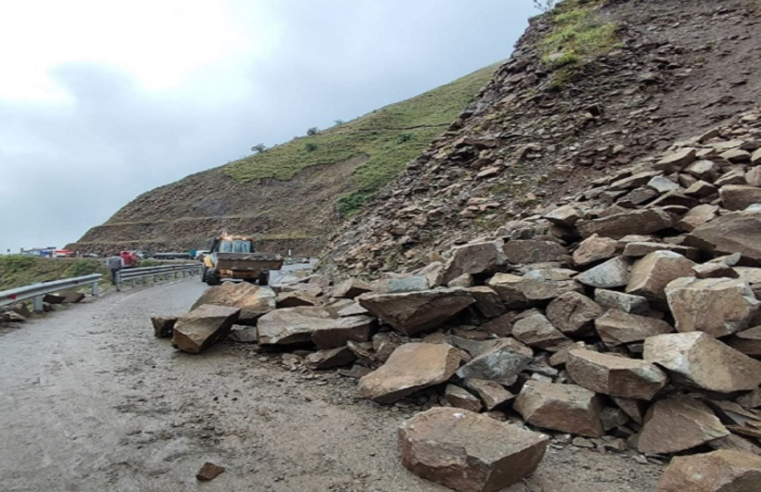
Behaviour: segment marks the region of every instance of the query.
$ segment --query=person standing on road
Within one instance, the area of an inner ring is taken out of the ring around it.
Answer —
[[[111,273],[111,280],[117,291],[121,290],[120,289],[117,280],[119,270],[120,272],[124,267],[124,260],[119,255],[115,255],[108,258],[106,262],[107,266]]]

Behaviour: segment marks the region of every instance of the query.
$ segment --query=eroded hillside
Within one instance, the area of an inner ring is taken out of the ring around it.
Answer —
[[[496,66],[491,66],[409,100],[382,108],[367,115],[310,136],[303,137],[227,165],[189,176],[177,182],[147,192],[125,206],[104,224],[91,229],[77,243],[68,246],[79,251],[105,253],[123,249],[146,249],[152,251],[203,248],[210,237],[224,231],[257,235],[264,249],[281,252],[291,248],[299,255],[315,254],[324,246],[329,234],[345,216],[350,216],[403,169],[407,162],[417,157],[453,120],[491,78]]]

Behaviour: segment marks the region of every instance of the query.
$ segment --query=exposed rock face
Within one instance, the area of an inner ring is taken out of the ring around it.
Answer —
[[[489,417],[460,409],[438,407],[419,414],[402,424],[399,429],[398,443],[403,465],[418,476],[461,492],[494,492],[513,485],[532,473],[542,460],[549,441],[547,436],[501,423]]]
[[[600,418],[602,403],[595,393],[579,386],[574,385],[556,384],[537,381],[527,381],[514,404],[514,409],[519,412],[528,423],[544,428],[590,437],[600,437],[604,432]]]
[[[381,404],[390,404],[420,389],[445,382],[455,373],[459,366],[461,358],[456,349],[446,344],[410,343],[401,346],[394,351],[382,367],[365,376],[360,380],[358,388],[358,395],[372,400]]]
[[[686,243],[716,254],[731,254],[738,251],[745,259],[761,263],[761,211],[743,211],[728,214],[717,218],[693,231],[686,239]]]
[[[365,294],[359,298],[360,304],[371,313],[390,325],[399,332],[409,335],[421,333],[436,327],[455,316],[464,309],[474,303],[475,299],[465,290],[455,289],[437,289],[428,291],[397,294]]]
[[[660,454],[673,453],[688,450],[712,441],[729,435],[729,431],[724,427],[708,406],[698,400],[686,397],[678,397],[673,399],[663,400],[655,403],[646,416],[644,426],[639,438],[637,447],[640,452]]]
[[[568,263],[571,259],[566,249],[558,243],[550,241],[530,240],[516,240],[507,242],[504,246],[504,252],[508,262],[515,264],[527,264],[557,262],[562,263]]]
[[[746,390],[752,390],[761,385],[761,362],[752,359],[703,332],[669,334],[654,336],[647,339],[644,346],[644,360],[654,363],[668,370],[671,375],[678,380],[692,386],[720,393],[729,393]]]
[[[681,457],[675,457],[661,478],[658,484],[658,492],[752,492],[761,482],[761,456],[732,450],[722,450],[704,454]]]
[[[271,312],[259,319],[257,324],[260,343],[264,345],[289,345],[310,343],[313,332],[325,324],[334,322],[327,311],[318,307],[297,307],[282,309]]]
[[[676,322],[676,329],[681,332],[702,331],[719,338],[746,329],[760,305],[748,283],[742,280],[721,278],[699,279],[687,277],[675,280],[668,284],[665,290],[669,306]]]
[[[221,285],[208,288],[194,304],[192,310],[206,304],[232,307],[240,309],[240,316],[237,322],[243,325],[256,325],[257,319],[275,309],[277,296],[272,288],[264,286],[259,286],[246,282],[236,283],[226,282]]]
[[[345,346],[350,341],[361,342],[365,342],[369,340],[377,323],[375,318],[368,316],[353,316],[336,319],[328,319],[316,322],[314,330],[311,335],[311,339],[319,349],[331,349]]]
[[[648,234],[668,228],[673,225],[673,219],[663,208],[652,208],[622,213],[587,221],[581,221],[576,225],[583,237],[589,237],[594,234],[615,239],[619,239],[630,234]]]
[[[608,311],[602,316],[595,320],[595,327],[600,337],[605,344],[609,346],[616,346],[643,341],[649,337],[674,332],[673,328],[667,323],[661,320],[627,313],[623,311],[614,309]]]
[[[173,330],[176,323],[178,319],[177,317],[152,317],[151,319],[154,330],[154,336],[158,338],[169,338],[173,336]]]
[[[592,391],[610,396],[650,401],[666,385],[667,377],[665,373],[653,364],[641,360],[637,360],[585,350],[574,349],[569,352],[566,368],[572,380],[577,384]]]
[[[178,319],[174,327],[172,344],[184,352],[198,354],[215,343],[224,339],[230,332],[237,320],[241,310],[237,308],[213,305],[201,305]]]
[[[533,351],[521,343],[511,338],[507,338],[499,341],[497,345],[471,360],[457,371],[457,377],[464,379],[483,379],[495,381],[508,386],[516,382],[518,374],[532,361]]]
[[[441,279],[441,283],[445,285],[461,275],[466,274],[476,275],[494,273],[501,266],[505,264],[505,257],[502,251],[503,241],[493,241],[466,245],[455,248],[452,252],[452,256],[445,266]]]
[[[605,313],[605,309],[594,301],[583,295],[577,292],[569,292],[558,297],[549,304],[546,311],[546,316],[553,326],[565,334],[572,336],[577,336],[586,334],[592,329],[594,320]]]
[[[679,254],[667,251],[658,251],[648,255],[637,262],[632,269],[630,281],[626,288],[626,293],[642,296],[656,303],[664,303],[666,299],[665,288],[668,283],[678,278],[691,276],[694,263]]]

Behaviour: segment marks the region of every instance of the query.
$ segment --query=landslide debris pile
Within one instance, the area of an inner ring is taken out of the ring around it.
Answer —
[[[761,6],[756,1],[632,0],[567,0],[552,12],[534,19],[510,58],[496,73],[493,80],[442,136],[362,212],[347,223],[326,248],[326,273],[374,277],[384,272],[409,271],[424,265],[430,252],[440,253],[492,231],[507,221],[543,212],[598,177],[612,175],[678,140],[693,136],[756,106],[761,88],[761,38],[752,34],[759,29]]]
[[[735,121],[688,140],[619,173],[590,182],[586,189],[555,209],[506,224],[496,234],[459,246],[412,274],[390,274],[371,283],[352,278],[332,285],[327,275],[285,279],[271,288],[230,284],[209,289],[191,312],[167,330],[166,319],[153,320],[158,335],[173,335],[176,347],[195,354],[231,333],[236,340],[259,343],[263,350],[284,350],[283,360],[293,368],[338,369],[342,374],[358,378],[357,395],[383,405],[402,405],[422,411],[399,428],[399,448],[404,466],[420,476],[460,491],[494,491],[516,482],[537,468],[548,445],[583,447],[631,455],[633,460],[666,460],[678,454],[659,482],[660,491],[756,490],[761,476],[761,141],[761,110],[738,115]],[[236,321],[247,327],[232,332]]]

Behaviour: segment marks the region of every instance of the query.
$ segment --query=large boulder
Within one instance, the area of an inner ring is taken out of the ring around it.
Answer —
[[[452,255],[445,265],[440,282],[445,285],[463,274],[477,275],[495,273],[499,267],[505,264],[505,257],[502,251],[503,241],[492,241],[479,243],[469,244],[457,247],[452,250]]]
[[[507,259],[511,264],[517,264],[552,263],[552,262],[565,263],[570,262],[571,258],[565,247],[553,241],[529,240],[513,240],[504,244],[504,252]]]
[[[658,319],[632,314],[617,309],[613,309],[608,311],[602,316],[595,320],[595,327],[597,332],[604,343],[609,346],[616,346],[641,342],[649,337],[673,332],[674,330],[669,324],[664,321]]]
[[[709,453],[689,456],[675,457],[659,480],[657,492],[752,492],[759,489],[761,482],[761,456],[734,450],[720,450]]]
[[[572,336],[578,336],[587,334],[593,327],[594,320],[605,313],[605,309],[594,301],[580,293],[576,292],[569,292],[551,301],[546,310],[546,315],[551,324],[563,333]]]
[[[514,409],[519,412],[528,423],[540,427],[590,437],[599,437],[603,435],[604,431],[600,418],[600,414],[603,405],[598,396],[593,392],[576,385],[547,383],[530,379],[523,387],[514,404]]]
[[[371,313],[390,325],[399,332],[412,336],[435,328],[447,321],[475,302],[473,296],[465,290],[459,289],[437,289],[425,291],[395,294],[364,294],[358,298],[360,304]]]
[[[507,309],[521,309],[544,304],[568,292],[579,292],[583,290],[581,284],[574,280],[556,280],[539,275],[535,276],[506,274],[499,273],[488,281],[488,286],[495,290],[500,296]]]
[[[581,221],[576,225],[581,235],[586,238],[594,234],[615,239],[620,239],[625,236],[635,234],[650,234],[671,227],[673,223],[673,218],[669,213],[661,208],[654,208],[650,209],[644,209],[612,215],[592,220]]]
[[[669,307],[674,317],[677,330],[681,332],[702,331],[710,334],[717,338],[736,333],[747,328],[754,315],[758,311],[760,303],[756,298],[749,284],[741,279],[717,278],[698,279],[693,277],[676,279],[668,284],[665,290]]]
[[[753,186],[741,185],[725,185],[720,190],[720,194],[724,207],[729,210],[743,210],[752,205],[757,203],[761,203],[761,188]]]
[[[196,354],[200,353],[212,345],[224,339],[230,332],[241,312],[240,308],[212,305],[201,305],[178,319],[175,325],[172,342],[174,346],[185,352]]]
[[[364,342],[369,341],[377,323],[376,318],[369,316],[351,316],[335,319],[327,319],[318,321],[311,335],[311,339],[318,348],[323,350],[337,348],[344,346],[350,341],[359,342]]]
[[[403,422],[398,431],[398,444],[403,465],[418,476],[460,492],[494,492],[511,486],[534,472],[543,458],[549,441],[548,436],[501,423],[487,416],[456,408],[436,407]]]
[[[421,389],[446,382],[455,372],[459,366],[461,359],[457,349],[447,344],[410,343],[401,346],[394,351],[383,366],[361,378],[358,388],[358,395],[372,400],[380,404],[391,404]]]
[[[632,269],[630,280],[626,288],[626,294],[640,295],[657,304],[662,304],[666,302],[665,287],[672,281],[678,278],[691,276],[695,263],[679,254],[667,251],[658,251],[650,254],[635,263]]]
[[[577,248],[573,253],[572,257],[575,264],[579,266],[585,266],[600,261],[609,259],[615,256],[618,248],[618,241],[614,239],[599,236],[598,234],[593,234],[580,243]]]
[[[667,383],[667,375],[655,365],[647,362],[608,354],[603,354],[588,350],[574,349],[569,352],[566,368],[571,379],[577,384],[594,392],[617,397],[650,401]]]
[[[318,307],[297,307],[276,310],[267,314],[259,319],[257,324],[260,343],[264,345],[293,345],[310,343],[312,335],[318,328],[337,321],[331,319],[330,312]]]
[[[537,348],[552,352],[556,352],[567,346],[571,345],[573,342],[554,326],[550,322],[545,316],[540,313],[536,313],[522,318],[514,323],[512,331],[512,336],[530,347]]]
[[[690,245],[698,247],[706,251],[716,254],[731,254],[739,251],[745,259],[761,264],[761,210],[736,212],[721,216],[694,230],[686,237],[685,242]]]
[[[276,306],[277,295],[273,289],[267,286],[259,286],[246,282],[235,283],[231,282],[226,282],[221,285],[208,288],[194,304],[192,310],[205,304],[232,307],[240,309],[240,314],[237,324],[255,326],[258,318],[274,310]]]
[[[533,357],[533,352],[530,348],[511,338],[500,339],[500,340],[475,357],[457,371],[457,377],[464,379],[482,379],[494,381],[509,386],[515,383],[520,372],[528,366]]]
[[[743,354],[703,332],[689,332],[654,336],[645,340],[643,359],[667,369],[673,380],[706,390],[721,393],[729,393],[754,389],[761,385],[761,363]]]
[[[670,399],[658,401],[649,409],[637,443],[638,450],[643,453],[663,454],[680,452],[700,446],[714,440],[728,436],[729,432],[706,404],[698,400],[687,397],[677,397]]]

